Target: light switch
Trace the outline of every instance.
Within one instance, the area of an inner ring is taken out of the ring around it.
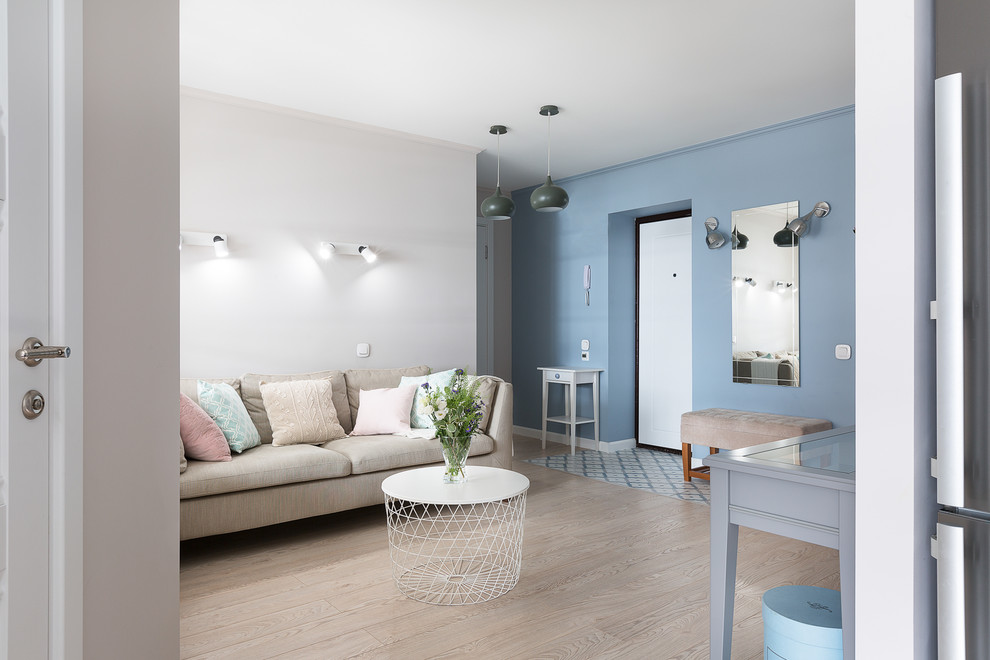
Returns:
[[[581,356],[582,361],[589,361],[590,359],[590,355],[589,351],[582,351]]]
[[[582,339],[581,342],[581,350],[584,351],[588,351],[590,348],[590,341],[587,339]]]
[[[357,357],[365,358],[369,357],[370,353],[370,344],[366,343],[358,343],[356,349]]]
[[[845,344],[835,345],[835,358],[841,360],[847,360],[851,358],[851,346]]]

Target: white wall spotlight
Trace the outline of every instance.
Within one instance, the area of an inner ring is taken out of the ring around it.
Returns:
[[[229,256],[229,249],[227,241],[227,235],[213,232],[196,232],[180,231],[179,249],[182,250],[184,246],[212,247],[216,257],[224,257]]]
[[[319,244],[318,255],[324,260],[328,260],[333,255],[339,255],[360,256],[364,258],[366,262],[371,263],[378,259],[376,254],[367,244],[353,244],[324,241]]]

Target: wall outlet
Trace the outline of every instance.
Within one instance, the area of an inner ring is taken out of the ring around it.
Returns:
[[[580,346],[582,351],[588,351],[590,348],[590,341],[587,339],[582,339],[581,342]]]
[[[590,359],[590,352],[588,351],[582,351],[581,353],[581,357],[582,361],[589,361]]]
[[[835,346],[835,358],[841,360],[847,360],[851,358],[851,345],[840,344]]]
[[[370,356],[370,344],[366,343],[358,343],[356,349],[356,356],[362,358],[366,358]]]

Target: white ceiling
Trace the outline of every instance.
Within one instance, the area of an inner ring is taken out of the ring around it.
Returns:
[[[487,132],[492,124],[505,124],[509,130],[501,143],[503,191],[541,183],[546,171],[546,119],[538,114],[540,105],[557,104],[562,112],[551,120],[552,172],[555,180],[854,103],[854,0],[504,0],[498,3],[459,0],[181,0],[181,84],[188,86],[485,149],[478,159],[478,186],[495,186],[495,137]]]

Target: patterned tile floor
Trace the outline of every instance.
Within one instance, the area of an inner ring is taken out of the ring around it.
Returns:
[[[680,455],[649,449],[633,448],[616,452],[578,451],[573,457],[569,453],[525,460],[527,462],[602,481],[650,491],[655,493],[688,501],[709,503],[710,486],[707,481],[694,479],[689,483],[684,482],[682,464]]]

